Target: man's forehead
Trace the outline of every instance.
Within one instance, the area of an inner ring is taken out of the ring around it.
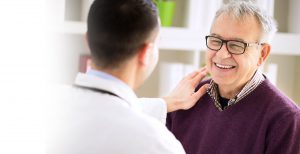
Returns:
[[[227,40],[235,40],[244,41],[251,39],[257,39],[260,35],[260,25],[256,19],[253,15],[249,15],[244,17],[238,17],[232,14],[224,13],[221,14],[221,15],[217,17],[213,23],[210,31],[211,35]]]
[[[253,20],[253,19],[256,20],[256,16],[254,14],[248,13],[240,14],[242,13],[228,12],[224,12],[220,14],[216,19],[232,19],[236,21],[241,23],[245,23],[246,21],[246,23]]]
[[[212,33],[209,35],[213,36],[226,40],[236,40],[244,42],[246,41],[242,38],[236,37],[224,37],[221,35],[216,33]]]

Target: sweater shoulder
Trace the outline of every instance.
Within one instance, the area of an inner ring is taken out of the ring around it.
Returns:
[[[299,106],[285,94],[274,85],[267,79],[266,80],[262,82],[260,86],[259,85],[255,91],[256,99],[257,99],[262,103],[267,103],[264,105],[267,105],[269,109],[275,110],[275,111],[279,112],[283,112],[286,114],[293,114],[291,115],[299,114],[300,110]]]

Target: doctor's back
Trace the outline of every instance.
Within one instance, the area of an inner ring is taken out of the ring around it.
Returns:
[[[88,29],[86,37],[91,52],[92,60],[92,69],[85,74],[79,73],[76,77],[75,82],[73,86],[59,86],[55,91],[57,95],[53,97],[48,109],[49,113],[47,152],[49,154],[157,154],[184,153],[183,147],[175,137],[170,133],[162,122],[146,113],[152,112],[145,109],[140,109],[139,99],[136,96],[133,90],[139,87],[152,72],[157,63],[158,57],[157,43],[159,31],[159,24],[156,5],[151,0],[95,0],[90,9],[88,19]]]

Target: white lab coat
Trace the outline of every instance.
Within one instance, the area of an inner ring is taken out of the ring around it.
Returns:
[[[87,89],[75,87],[64,87],[57,91],[59,95],[58,99],[59,103],[51,107],[52,114],[48,130],[48,136],[47,153],[50,154],[176,154],[185,153],[182,146],[172,133],[168,131],[164,124],[166,115],[166,106],[162,100],[158,99],[143,99],[139,100],[133,92],[119,85],[115,82],[84,74],[78,74],[74,84],[85,87],[96,88],[108,91],[118,95],[118,97],[106,93],[102,93]]]

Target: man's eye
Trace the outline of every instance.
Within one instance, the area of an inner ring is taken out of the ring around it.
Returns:
[[[223,43],[219,40],[212,40],[210,41],[212,45],[221,45]]]
[[[240,51],[244,49],[245,48],[241,45],[237,44],[229,44],[229,48],[233,50],[237,50]]]

